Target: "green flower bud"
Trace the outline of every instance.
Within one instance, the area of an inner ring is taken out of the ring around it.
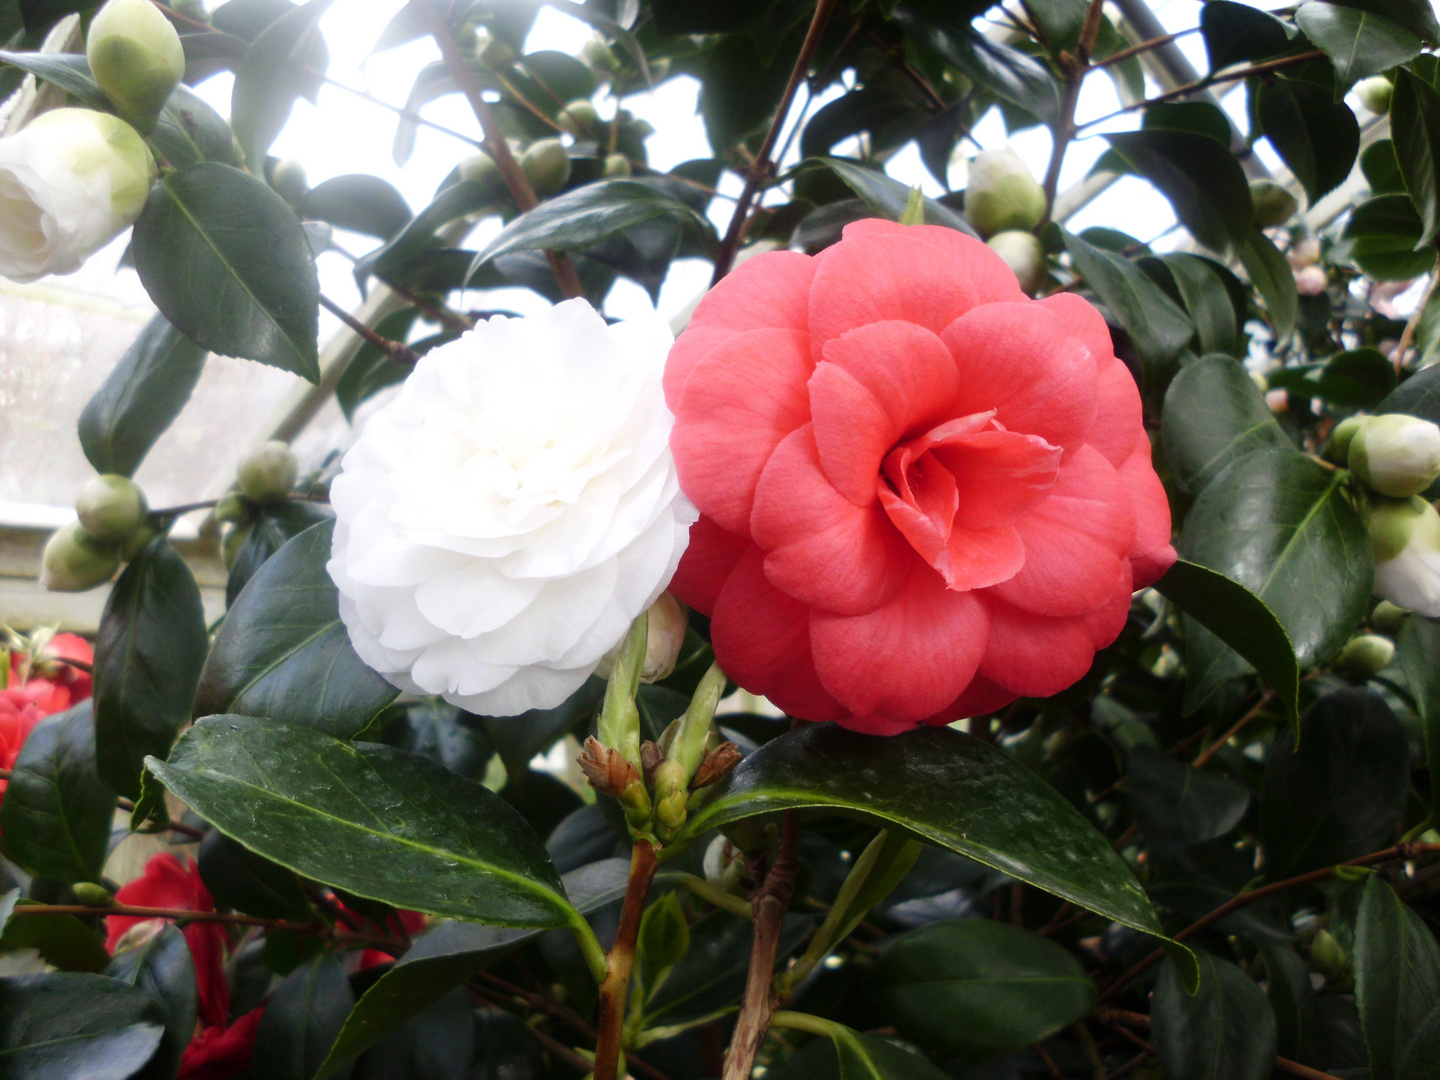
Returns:
[[[671,831],[678,830],[686,821],[686,796],[684,792],[675,791],[658,800],[655,805],[654,814],[655,818],[664,829]]]
[[[1326,929],[1320,929],[1312,941],[1310,953],[1312,963],[1317,969],[1328,977],[1333,978],[1345,974],[1350,969],[1350,958],[1331,933]]]
[[[1046,212],[1045,194],[1024,163],[1012,150],[1006,149],[979,153],[971,162],[964,200],[965,215],[984,238],[1007,230],[1029,231],[1039,224]]]
[[[585,43],[581,50],[580,59],[589,67],[607,72],[612,72],[618,67],[618,61],[606,42],[601,36],[595,35]]]
[[[255,502],[263,504],[281,501],[290,494],[298,478],[298,460],[287,444],[280,441],[270,441],[254,449],[241,461],[238,472],[239,485],[245,496]]]
[[[142,490],[124,475],[106,474],[94,477],[85,484],[77,500],[77,513],[81,527],[95,540],[102,544],[120,544],[145,523],[148,512],[148,506]]]
[[[654,683],[667,678],[674,670],[688,628],[688,612],[668,590],[662,594],[648,612],[646,651],[641,674],[642,683]]]
[[[1437,530],[1428,520],[1436,517],[1436,525],[1440,524],[1434,510],[1423,499],[1413,497],[1406,500],[1372,499],[1363,510],[1376,561],[1384,562],[1394,558],[1407,548],[1417,536],[1423,544],[1429,532]]]
[[[151,132],[161,109],[184,75],[185,56],[178,34],[169,21],[149,0],[108,0],[91,21],[86,42],[86,52],[92,74],[100,88],[115,106],[119,115],[143,134]]]
[[[1350,467],[1365,484],[1381,494],[1394,498],[1405,498],[1420,493],[1440,476],[1440,426],[1422,419],[1401,414],[1388,414],[1370,418],[1356,433],[1350,443],[1348,457]]]
[[[1042,244],[1032,233],[1018,230],[1005,230],[994,235],[987,242],[988,246],[998,254],[1015,274],[1021,288],[1026,294],[1033,295],[1045,281],[1048,271],[1045,254]]]
[[[147,520],[120,544],[118,555],[123,562],[129,562],[137,558],[161,531]]]
[[[94,907],[105,907],[111,904],[113,898],[109,891],[99,884],[91,882],[79,882],[72,885],[71,889],[77,901],[85,906]]]
[[[1398,634],[1403,627],[1408,610],[1397,605],[1388,600],[1381,600],[1371,614],[1370,620],[1375,629],[1381,633],[1392,635]]]
[[[1355,87],[1356,94],[1362,105],[1373,114],[1380,115],[1388,113],[1393,92],[1393,84],[1381,74],[1360,81]]]
[[[232,522],[239,523],[248,521],[252,515],[252,504],[241,494],[233,492],[218,500],[214,513],[216,519],[222,522]]]
[[[305,194],[309,187],[305,167],[298,161],[291,158],[278,162],[273,168],[270,181],[273,189],[288,203],[293,205]]]
[[[530,145],[520,159],[520,167],[537,194],[544,196],[555,194],[564,187],[570,176],[571,164],[567,150],[558,139],[541,139]]]
[[[578,137],[593,136],[599,129],[601,122],[597,112],[592,103],[585,99],[578,99],[569,103],[557,114],[557,121],[563,129]]]
[[[518,58],[518,54],[514,48],[505,41],[485,35],[479,38],[478,58],[484,66],[493,71],[508,69]]]
[[[608,178],[624,178],[632,175],[632,165],[628,156],[620,153],[613,153],[606,156],[603,166],[603,177]]]
[[[1252,220],[1254,225],[1261,228],[1280,225],[1289,220],[1299,209],[1298,200],[1282,185],[1268,179],[1256,179],[1249,182],[1252,205]]]
[[[1395,643],[1388,638],[1375,634],[1361,634],[1351,639],[1336,657],[1334,666],[1359,678],[1367,678],[1388,666],[1395,655]]]
[[[462,180],[484,184],[499,184],[502,180],[499,168],[494,161],[487,153],[479,152],[462,160],[457,168]]]
[[[253,524],[241,524],[227,523],[221,532],[220,538],[221,558],[227,571],[233,568],[239,553],[253,530]]]
[[[48,591],[71,592],[84,591],[102,584],[112,577],[119,565],[118,556],[113,549],[100,544],[86,533],[77,521],[61,527],[48,539],[42,555],[41,583]]]
[[[1325,450],[1325,456],[1330,460],[1340,463],[1348,463],[1349,449],[1354,437],[1370,418],[1368,417],[1353,416],[1345,419],[1334,427]]]

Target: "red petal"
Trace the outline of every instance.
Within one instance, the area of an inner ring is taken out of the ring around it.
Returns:
[[[752,544],[725,583],[715,604],[711,627],[715,657],[725,672],[747,691],[767,697],[789,715],[809,720],[834,720],[846,712],[821,685],[812,658],[809,627],[809,608],[773,587],[763,572],[764,551]]]
[[[723,529],[711,518],[702,515],[690,528],[687,546],[669,588],[682,602],[706,615],[712,611],[721,587],[749,546],[748,539]]]
[[[809,290],[815,267],[815,259],[797,252],[777,251],[757,255],[743,262],[703,297],[669,354],[663,380],[665,396],[672,411],[676,409],[683,385],[696,364],[727,338],[747,330],[770,328],[806,329],[808,322]]]
[[[952,356],[936,335],[912,323],[884,321],[855,329],[824,345],[825,362],[818,364],[809,382],[810,406],[815,425],[815,438],[825,470],[837,489],[858,506],[873,505],[881,461],[902,437],[915,430],[923,430],[946,418],[946,411],[958,389],[958,377]]]
[[[694,367],[679,398],[671,442],[682,488],[700,510],[728,530],[746,536],[756,483],[770,454],[787,434],[810,420],[806,384],[812,369],[806,339],[802,331],[766,329],[735,335],[722,342]]]
[[[856,717],[882,716],[897,721],[920,721],[951,703],[971,680],[985,649],[987,621],[985,605],[974,593],[947,590],[939,577],[915,560],[908,583],[891,601],[869,614],[849,617],[816,611],[811,616],[811,638],[816,667],[825,688]]]
[[[1012,579],[1025,564],[1025,546],[1016,528],[1012,526],[990,529],[968,529],[957,525],[952,532],[947,545],[944,564],[937,567],[950,589],[965,590],[985,588]]]
[[[890,598],[902,584],[910,559],[903,540],[875,500],[863,509],[843,497],[828,480],[822,468],[810,424],[788,435],[771,456],[757,487],[750,527],[754,541],[767,552],[763,568],[770,581],[784,592],[803,603],[847,614],[860,614],[871,611]]]
[[[1037,436],[992,430],[954,437],[935,447],[932,453],[954,475],[957,485],[958,505],[955,517],[956,526],[971,529],[994,529],[1012,525],[1045,500],[1055,486],[1063,452]]]
[[[957,700],[940,713],[925,722],[938,725],[951,723],[961,718],[986,716],[1011,703],[1018,695],[993,682],[978,672]]]
[[[1148,438],[1142,433],[1133,452],[1119,470],[1119,477],[1130,497],[1135,510],[1136,526],[1135,538],[1130,550],[1135,588],[1145,588],[1157,581],[1174,562],[1177,556],[1171,544],[1171,516],[1167,496],[1151,462],[1151,448]]]
[[[1015,525],[1025,548],[1024,566],[1014,577],[995,586],[992,592],[1006,602],[1034,613],[1051,616],[1080,616],[1102,606],[1110,599],[1123,573],[1128,577],[1126,564],[1135,533],[1135,518],[1131,499],[1114,468],[1096,451],[1085,445],[1062,464],[1052,495]]]

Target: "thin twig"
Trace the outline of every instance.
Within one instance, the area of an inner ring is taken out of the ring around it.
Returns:
[[[594,1080],[616,1080],[628,996],[637,942],[646,899],[658,865],[654,847],[647,839],[637,838],[632,848],[631,865],[616,938],[608,954],[606,976],[600,987],[598,1027]]]
[[[1097,1012],[1097,1017],[1111,1029],[1134,1044],[1145,1048],[1147,1053],[1154,1053],[1153,1046],[1128,1031],[1121,1024],[1127,1024],[1149,1030],[1152,1022],[1150,1016],[1125,1010],[1102,1009]],[[1331,1074],[1320,1071],[1286,1058],[1277,1056],[1275,1063],[1275,1070],[1308,1080],[1339,1080]]]
[[[1400,340],[1391,355],[1391,360],[1398,375],[1403,369],[1405,356],[1417,332],[1419,323],[1440,281],[1440,268],[1431,273],[1430,281],[1421,300],[1404,326]]]
[[[110,916],[132,917],[146,919],[168,919],[183,923],[203,922],[251,926],[313,934],[326,934],[342,941],[353,941],[404,950],[404,942],[387,936],[364,933],[342,934],[333,932],[324,922],[307,923],[281,919],[269,919],[233,912],[200,911],[115,904],[105,906],[26,904],[17,906],[11,913],[12,918],[37,915],[69,915],[89,917]]]
[[[1106,1076],[1105,1080],[1119,1080],[1135,1070],[1153,1055],[1148,1051],[1142,1051],[1137,1056]]]
[[[1090,57],[1101,25],[1103,0],[1089,0],[1085,20],[1074,56],[1061,56],[1066,76],[1058,118],[1051,128],[1052,146],[1042,187],[1045,194],[1045,222],[1049,222],[1057,192],[1060,174],[1067,149],[1079,129],[1074,121],[1081,87],[1090,67]]]
[[[391,361],[407,366],[414,366],[421,356],[401,342],[385,338],[366,325],[341,306],[321,293],[319,297],[320,304],[334,315],[351,330],[365,341],[379,350]]]
[[[1256,704],[1244,714],[1219,738],[1201,751],[1190,764],[1195,768],[1201,768],[1212,759],[1224,745],[1239,734],[1276,696],[1274,690],[1267,690]]]
[[[1148,40],[1118,51],[1105,58],[1093,62],[1092,67],[1097,68],[1103,68],[1123,61],[1131,57],[1166,45],[1184,36],[1194,33],[1199,32],[1201,28],[1195,27]]]
[[[207,830],[181,822],[171,820],[166,827],[168,830],[183,834],[197,840],[203,840],[208,834]],[[133,813],[135,809],[135,805],[131,800],[121,797],[117,801],[117,806],[122,810]]]
[[[837,0],[817,0],[815,13],[766,136],[754,160],[747,171],[745,184],[716,257],[711,287],[729,273],[747,221],[749,206],[764,181],[768,179],[774,169],[770,157],[787,118],[798,86],[807,71]],[[413,4],[420,0],[409,0]]]

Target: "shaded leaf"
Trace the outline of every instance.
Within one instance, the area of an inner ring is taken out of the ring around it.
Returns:
[[[1406,194],[1376,196],[1353,210],[1341,237],[1349,242],[1349,257],[1367,274],[1379,280],[1407,280],[1425,273],[1435,264],[1436,253],[1433,248],[1418,249],[1426,227],[1415,209],[1415,205]]]
[[[1203,952],[1196,953],[1201,969],[1199,992],[1187,995],[1174,965],[1168,959],[1162,964],[1156,980],[1151,1017],[1151,1037],[1167,1080],[1268,1080],[1273,1071],[1277,1044],[1276,1022],[1268,1000],[1259,986],[1236,965]]]
[[[1194,333],[1194,327],[1187,315],[1147,275],[1128,259],[1101,249],[1066,231],[1064,241],[1077,270],[1109,311],[1112,317],[1131,338],[1143,357],[1152,362],[1170,361],[1179,355]]]
[[[1283,340],[1293,330],[1298,311],[1298,292],[1293,272],[1284,256],[1259,229],[1252,231],[1246,243],[1239,247],[1237,254],[1250,280],[1261,296],[1278,338]]]
[[[835,158],[816,159],[833,171],[869,208],[875,215],[898,222],[910,196],[911,188],[879,171],[861,166],[855,163]],[[959,214],[933,199],[925,197],[923,201],[926,224],[945,226],[978,238],[972,226]]]
[[[296,210],[303,217],[325,221],[338,228],[361,233],[388,241],[397,235],[411,220],[412,214],[406,200],[393,185],[377,177],[366,174],[348,174],[328,179],[306,192],[296,204]]]
[[[1282,54],[1290,48],[1290,36],[1284,23],[1265,12],[1232,0],[1210,0],[1200,8],[1199,25],[1212,73],[1240,62],[1262,60]]]
[[[1371,874],[1365,882],[1356,918],[1354,957],[1357,999],[1370,1061],[1370,1074],[1373,1080],[1391,1080],[1440,998],[1440,947],[1428,926],[1396,894],[1380,875]]]
[[[1440,232],[1440,143],[1440,94],[1432,85],[1403,68],[1395,71],[1390,113],[1392,144],[1406,190],[1423,223],[1422,234],[1415,245],[1417,249],[1430,244]]]
[[[1250,191],[1243,171],[1228,146],[1206,136],[1190,132],[1151,127],[1135,132],[1108,134],[1104,137],[1132,171],[1146,178],[1168,198],[1178,218],[1198,242],[1217,252],[1225,253],[1244,244],[1253,228]]]
[[[309,1080],[317,1075],[329,1047],[340,1030],[355,1001],[348,980],[338,958],[322,953],[309,959],[279,983],[266,1006],[256,1030],[252,1063],[252,1074],[271,1080]],[[340,1080],[348,1080],[350,1069],[346,1066],[330,1074]]]
[[[1328,90],[1313,83],[1294,79],[1279,78],[1259,83],[1256,90],[1256,107],[1265,136],[1305,190],[1311,206],[1348,177],[1358,154],[1360,142],[1359,126],[1353,113],[1344,102],[1336,102]]]
[[[181,1057],[194,1032],[198,1011],[198,991],[194,961],[183,933],[175,925],[164,925],[160,930],[139,946],[117,954],[105,972],[108,976],[135,987],[149,995],[160,1006],[164,1016],[164,1032],[155,1056],[142,1072],[137,1075],[137,1080],[170,1080],[179,1068]]]
[[[1276,420],[1254,380],[1239,362],[1227,356],[1209,355],[1185,365],[1167,388],[1162,415],[1162,449],[1183,491],[1199,492],[1234,461],[1261,449],[1291,447],[1290,440]]]
[[[43,913],[12,916],[5,926],[0,942],[0,950],[35,949],[44,961],[64,971],[95,973],[104,972],[111,959],[102,942],[94,931],[73,915]],[[17,903],[17,911],[32,905],[33,901],[23,900]]]
[[[1224,836],[1239,824],[1250,804],[1250,792],[1247,786],[1226,776],[1204,772],[1146,746],[1139,746],[1131,753],[1126,778],[1126,787],[1131,809],[1153,856],[1163,859],[1175,858],[1192,845]]]
[[[129,1080],[152,1057],[164,1033],[164,1016],[159,1004],[144,992],[121,981],[97,975],[58,972],[46,974],[0,978],[0,1074],[22,1080]]]
[[[1396,22],[1382,15],[1317,0],[1311,0],[1296,10],[1295,21],[1302,31],[1332,61],[1337,81],[1337,91],[1343,92],[1360,79],[1386,71],[1415,57],[1421,51],[1421,39]]]
[[[231,125],[252,169],[258,171],[263,163],[266,151],[287,122],[296,99],[305,94],[310,80],[305,70],[307,64],[315,62],[314,51],[318,34],[317,23],[334,0],[311,0],[303,5],[287,12],[272,22],[255,38],[236,68],[231,99]]]
[[[203,883],[220,906],[263,918],[290,919],[304,921],[314,918],[314,912],[299,881],[293,872],[256,854],[218,830],[211,830],[201,842],[197,856],[198,869]]]
[[[828,1021],[823,1021],[831,1038],[817,1038],[766,1073],[775,1080],[941,1080],[947,1075],[913,1050],[881,1037],[861,1033]]]
[[[1431,811],[1432,820],[1440,820],[1440,621],[1411,613],[1398,635],[1396,661],[1404,674],[1424,729],[1424,742],[1430,775]]]

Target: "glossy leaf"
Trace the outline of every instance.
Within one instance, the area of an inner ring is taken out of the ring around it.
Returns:
[[[1440,621],[1411,613],[1400,632],[1397,641],[1396,662],[1404,674],[1424,729],[1424,741],[1428,766],[1432,777],[1440,777]],[[1433,779],[1430,787],[1432,820],[1440,820],[1440,783]]]
[[[1096,999],[1095,987],[1076,959],[1060,946],[1028,930],[989,920],[963,919],[939,921],[904,934],[890,944],[871,972],[867,988],[884,1015],[893,1022],[902,1036],[950,1057],[981,1058],[1017,1051],[1053,1035],[1090,1011]]]
[[[1199,17],[1200,29],[1212,73],[1240,62],[1262,60],[1282,54],[1290,48],[1290,37],[1284,23],[1265,12],[1232,0],[1212,0],[1201,7]]]
[[[354,1001],[347,976],[338,959],[333,955],[322,953],[311,958],[284,978],[274,990],[256,1029],[252,1073],[270,1080],[309,1080],[318,1075],[327,1051],[342,1027]],[[348,1080],[350,1069],[346,1066],[330,1074],[338,1080]]]
[[[1076,268],[1119,325],[1129,334],[1143,357],[1153,363],[1173,360],[1191,339],[1195,329],[1187,315],[1142,271],[1128,259],[1101,249],[1066,231],[1064,241]]]
[[[79,439],[87,459],[97,472],[133,476],[146,454],[185,406],[204,367],[205,351],[176,329],[159,313],[149,321],[84,408],[79,419]]]
[[[943,1080],[947,1075],[913,1050],[881,1037],[865,1034],[825,1021],[831,1038],[816,1038],[766,1073],[775,1080]]]
[[[164,1016],[164,1033],[154,1057],[136,1080],[171,1080],[179,1067],[182,1054],[193,1036],[198,1010],[198,989],[194,962],[185,935],[175,925],[165,925],[141,945],[117,954],[105,972],[108,976],[135,987],[149,995],[160,1006]]]
[[[1322,364],[1287,368],[1271,373],[1269,383],[1272,388],[1287,390],[1301,397],[1315,396],[1344,407],[1373,409],[1395,388],[1396,376],[1394,365],[1377,349],[1369,346],[1337,354]]]
[[[1259,82],[1256,91],[1256,108],[1265,136],[1305,190],[1311,206],[1345,180],[1350,173],[1359,150],[1360,132],[1355,116],[1346,104],[1335,101],[1327,89],[1310,82],[1284,78]]]
[[[304,725],[347,739],[361,732],[399,693],[355,654],[339,614],[338,591],[325,568],[330,554],[333,520],[310,527],[289,541],[255,573],[232,605],[212,645],[195,698],[195,715],[237,713]]]
[[[1437,1004],[1417,1029],[1397,1066],[1395,1074],[1396,1080],[1426,1080],[1433,1071],[1435,1062],[1440,1059],[1440,1004]]]
[[[213,161],[225,164],[235,164],[234,140],[229,125],[205,100],[182,83],[176,87],[162,109],[150,138],[155,147],[168,163],[177,168],[203,161]]]
[[[1409,376],[1376,407],[1376,413],[1403,413],[1420,417],[1435,422],[1440,422],[1440,366],[1433,365]]]
[[[287,500],[261,507],[232,564],[226,584],[226,608],[232,607],[241,592],[261,566],[296,536],[312,526],[333,520],[333,514],[326,505],[305,501]]]
[[[1191,254],[1178,253],[1161,257],[1160,261],[1172,279],[1196,328],[1200,351],[1204,354],[1217,353],[1233,355],[1243,355],[1236,309],[1222,273],[1229,274],[1210,260]]]
[[[293,872],[256,854],[218,830],[211,830],[201,843],[197,855],[198,868],[202,881],[220,906],[258,917],[304,921],[314,918],[313,909],[299,881]]]
[[[1245,174],[1228,146],[1206,136],[1183,131],[1152,127],[1134,132],[1108,134],[1104,136],[1130,169],[1148,180],[1168,198],[1179,220],[1202,245],[1223,254],[1246,243],[1252,228],[1251,198]]]
[[[1401,193],[1406,192],[1404,180],[1400,170],[1393,139],[1381,139],[1366,147],[1359,156],[1361,170],[1374,195]]]
[[[1237,582],[1215,571],[1184,559],[1178,559],[1155,587],[1192,619],[1240,655],[1274,687],[1291,720],[1298,719],[1300,668],[1288,635],[1277,617],[1261,599]]]
[[[0,51],[0,62],[14,66],[62,90],[89,106],[104,111],[111,111],[110,103],[93,78],[87,60],[83,55],[59,52],[20,52]]]
[[[231,121],[236,138],[253,170],[258,170],[270,145],[286,124],[296,99],[305,94],[308,81],[305,66],[310,61],[318,34],[317,22],[334,0],[310,0],[302,6],[287,12],[271,23],[256,37],[236,67],[231,99]]]
[[[1355,510],[1342,495],[1341,476],[1289,448],[1277,447],[1251,453],[1233,462],[1202,491],[1187,516],[1178,547],[1181,556],[1233,579],[1258,596],[1282,623],[1301,665],[1327,658],[1342,647],[1366,610],[1373,578],[1373,559],[1368,533]],[[1223,681],[1247,673],[1249,665],[1208,631],[1187,622],[1187,709],[1197,708]]]
[[[1398,721],[1382,698],[1369,690],[1342,689],[1319,699],[1302,717],[1297,745],[1294,729],[1281,734],[1267,764],[1260,804],[1260,835],[1266,858],[1266,876],[1275,881],[1342,862],[1387,846],[1405,795],[1409,758],[1408,743]]]
[[[1059,110],[1059,100],[1055,81],[1046,67],[1034,58],[1005,44],[991,41],[969,25],[969,18],[958,11],[946,12],[943,6],[933,6],[924,17],[903,7],[896,8],[890,17],[920,42],[932,49],[987,91],[1027,112],[1043,123],[1055,121]]]
[[[1228,466],[1248,454],[1265,449],[1292,446],[1247,370],[1237,361],[1227,356],[1209,355],[1185,365],[1167,388],[1162,415],[1162,449],[1183,491],[1199,492]]]
[[[147,766],[170,791],[246,847],[305,876],[398,907],[487,921],[498,926],[563,926],[575,916],[540,839],[500,797],[420,756],[373,744],[350,744],[305,727],[241,716],[211,716],[196,722],[180,740],[167,763],[151,758]]]
[[[831,170],[878,216],[898,221],[907,204],[911,189],[906,185],[877,170],[865,168],[852,162],[834,158],[817,159]],[[944,226],[977,237],[973,228],[963,216],[931,198],[923,198],[925,224]]]
[[[1278,1030],[1265,992],[1243,971],[1230,962],[1199,951],[1200,981],[1198,993],[1187,995],[1175,966],[1168,960],[1163,963],[1157,976],[1151,1013],[1151,1037],[1167,1080],[1268,1080],[1274,1068]]]
[[[1266,990],[1276,1021],[1278,1053],[1282,1056],[1318,1067],[1329,1064],[1328,1060],[1320,1061],[1312,1049],[1323,1036],[1321,1015],[1307,965],[1289,943],[1261,940],[1258,944],[1265,964]]]
[[[1320,0],[1311,0],[1296,11],[1295,20],[1302,31],[1331,60],[1340,89],[1347,89],[1360,79],[1386,71],[1415,57],[1421,50],[1421,39],[1394,21],[1382,15]]]
[[[1402,901],[1380,875],[1372,874],[1366,879],[1356,918],[1354,958],[1357,1002],[1365,1034],[1372,1080],[1392,1080],[1397,1074],[1397,1068],[1440,998],[1440,946],[1426,923]]]
[[[1432,248],[1417,250],[1426,228],[1409,196],[1397,194],[1374,197],[1353,210],[1341,236],[1350,243],[1349,252],[1351,259],[1367,274],[1379,280],[1405,280],[1426,273],[1435,263],[1436,253]]]
[[[1250,804],[1250,791],[1244,784],[1225,776],[1199,770],[1146,746],[1139,746],[1130,755],[1126,779],[1126,789],[1131,809],[1153,856],[1163,859],[1175,858],[1191,845],[1225,836],[1241,822]]]
[[[1285,258],[1264,233],[1257,229],[1252,231],[1247,242],[1238,249],[1237,254],[1251,282],[1259,292],[1278,338],[1283,339],[1289,336],[1294,327],[1298,312],[1298,292],[1293,272]]]
[[[1159,934],[1159,925],[1141,888],[1108,843],[1051,787],[1006,754],[979,740],[948,728],[922,728],[889,737],[864,736],[832,725],[813,725],[776,738],[743,760],[698,812],[691,815],[676,841],[683,841],[730,822],[787,808],[822,808],[901,829],[1147,933]]]
[[[347,174],[324,181],[305,193],[296,204],[296,210],[302,217],[325,221],[338,228],[388,240],[396,236],[411,220],[412,214],[406,200],[393,185],[379,178],[366,174]]]
[[[486,1080],[484,1073],[478,1077],[469,1069],[476,1050],[477,1016],[464,987],[456,987],[384,1038],[358,1061],[353,1080]],[[514,1080],[529,1080],[523,1073]]]
[[[15,859],[32,871],[63,882],[98,881],[107,853],[115,807],[115,793],[101,781],[96,771],[95,734],[91,703],[87,701],[63,713],[43,720],[26,738],[15,761],[0,810],[3,833]]]
[[[1415,248],[1429,245],[1440,232],[1440,131],[1440,94],[1432,85],[1401,67],[1396,70],[1390,110],[1390,121],[1393,146],[1405,187],[1423,223],[1423,230]]]
[[[121,981],[96,975],[60,972],[0,978],[0,1075],[20,1080],[129,1080],[152,1057],[164,1034],[164,1016],[159,1004],[144,992]]]
[[[205,162],[181,168],[156,185],[134,229],[132,247],[136,268],[151,299],[174,326],[209,351],[260,361],[318,382],[318,281],[313,257],[303,228],[288,205],[263,182],[227,165]]]
[[[104,972],[111,959],[102,940],[94,931],[73,915],[48,913],[16,915],[12,914],[0,939],[0,950],[34,949],[45,962],[63,971],[93,973]],[[16,911],[32,905],[34,901],[22,900],[16,904]]]
[[[146,755],[166,756],[182,725],[189,719],[207,647],[204,613],[198,586],[183,558],[162,538],[157,538],[131,562],[115,584],[102,616],[95,646],[94,699],[96,748],[99,776],[118,793],[133,800],[140,796],[140,777]]]

